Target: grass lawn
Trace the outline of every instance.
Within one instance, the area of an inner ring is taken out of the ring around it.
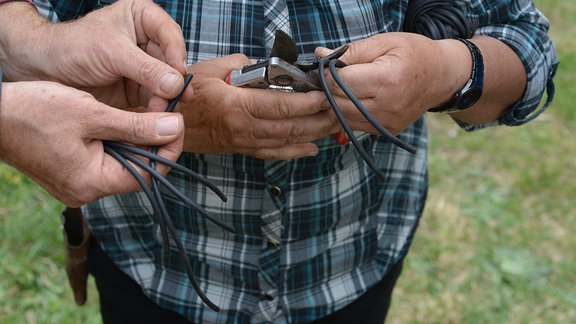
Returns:
[[[576,1],[536,0],[536,4],[552,21],[551,36],[556,44],[561,64],[556,79],[556,97],[552,107],[535,121],[521,127],[489,129],[466,134],[444,116],[433,115],[429,117],[430,137],[431,187],[426,211],[395,294],[389,322],[396,323],[576,323],[576,317],[576,207],[574,196],[576,189],[576,111],[574,104],[576,97]]]
[[[551,35],[557,46],[561,64],[556,80],[556,98],[552,107],[535,121],[524,126],[511,128],[502,127],[471,133],[462,132],[447,116],[433,115],[429,116],[430,138],[431,186],[427,208],[395,293],[389,323],[576,323],[576,208],[573,200],[576,189],[576,110],[576,37],[576,2],[572,0],[536,0],[537,5],[552,21]],[[97,292],[91,280],[88,305],[76,307],[67,284],[63,264],[63,247],[59,216],[62,205],[48,195],[33,182],[10,167],[0,164],[0,287],[0,323],[99,323]]]

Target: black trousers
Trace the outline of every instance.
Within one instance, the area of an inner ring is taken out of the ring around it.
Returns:
[[[100,248],[97,242],[93,240],[89,251],[88,264],[89,272],[94,276],[100,299],[100,305],[103,322],[107,324],[137,323],[141,324],[172,323],[190,323],[187,319],[175,312],[162,308],[145,296],[137,283],[121,271],[105,254]],[[324,318],[313,322],[317,324],[346,324],[350,323],[375,324],[380,324],[384,323],[391,301],[392,292],[402,269],[401,261],[386,274],[382,280],[354,302],[342,309]]]

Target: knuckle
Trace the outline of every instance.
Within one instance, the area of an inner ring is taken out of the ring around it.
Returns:
[[[141,120],[137,114],[133,114],[132,116],[131,114],[129,125],[130,129],[129,130],[131,134],[132,134],[134,139],[146,138],[148,134],[148,129],[146,123],[145,123]]]
[[[292,107],[293,103],[288,97],[281,93],[279,95],[275,96],[273,103],[273,107],[271,107],[274,111],[277,118],[282,118],[280,119],[288,118],[292,116]]]
[[[291,127],[289,128],[289,132],[287,137],[286,139],[286,143],[289,144],[294,144],[298,142],[298,137],[300,133],[300,128],[298,123],[291,123]]]
[[[244,54],[239,53],[235,53],[228,56],[229,60],[227,61],[231,63],[230,67],[233,68],[237,68],[251,63],[248,57]]]
[[[139,72],[139,76],[140,80],[144,81],[145,80],[152,80],[156,72],[155,65],[156,64],[152,61],[142,62]]]

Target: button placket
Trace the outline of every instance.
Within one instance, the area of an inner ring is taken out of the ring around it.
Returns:
[[[262,212],[261,218],[262,238],[262,248],[259,260],[260,271],[259,272],[259,285],[261,297],[259,304],[265,315],[274,318],[279,310],[279,299],[278,283],[280,272],[280,268],[283,226],[282,221],[283,215],[286,211],[286,189],[289,188],[288,175],[290,167],[288,162],[284,161],[273,161],[267,162],[267,168],[264,177],[265,185],[261,210]]]

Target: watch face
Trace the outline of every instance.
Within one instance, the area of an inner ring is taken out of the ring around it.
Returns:
[[[477,102],[482,94],[482,88],[478,87],[473,87],[466,92],[461,96],[459,97],[455,106],[459,110],[467,108],[471,106]]]

